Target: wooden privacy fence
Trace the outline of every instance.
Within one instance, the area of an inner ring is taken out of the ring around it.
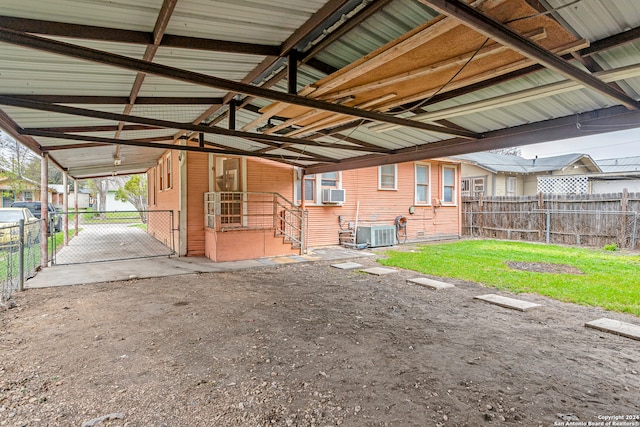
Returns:
[[[640,193],[624,193],[587,195],[581,194],[539,194],[535,196],[513,197],[475,197],[463,198],[462,209],[462,234],[469,236],[587,246],[601,247],[605,245],[615,244],[620,248],[636,249],[639,230]]]

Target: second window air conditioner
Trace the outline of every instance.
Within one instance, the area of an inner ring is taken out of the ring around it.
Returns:
[[[341,203],[345,202],[345,190],[343,189],[326,188],[322,190],[322,203]]]

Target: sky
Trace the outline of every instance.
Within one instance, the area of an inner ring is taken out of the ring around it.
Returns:
[[[521,156],[525,158],[546,157],[572,153],[582,153],[590,155],[595,160],[617,158],[640,156],[640,127],[636,129],[606,133],[544,143],[521,146]]]

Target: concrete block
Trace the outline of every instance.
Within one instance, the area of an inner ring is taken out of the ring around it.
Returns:
[[[412,279],[408,279],[407,282],[410,283],[415,284],[435,290],[445,289],[450,288],[454,288],[455,286],[451,284],[426,278],[416,278]]]
[[[588,322],[584,326],[619,335],[636,340],[640,340],[640,326],[634,324],[628,323],[606,318],[603,318]]]
[[[488,295],[477,296],[473,298],[477,299],[482,300],[489,303],[516,310],[522,311],[526,311],[533,308],[540,306],[540,304],[530,302],[507,297],[502,296],[494,294],[486,294]]]
[[[369,274],[370,274],[379,276],[388,274],[397,273],[397,270],[393,269],[386,268],[380,267],[373,267],[375,268],[371,268],[360,270]]]
[[[333,264],[330,266],[340,269],[346,270],[357,269],[363,267],[363,265],[358,263],[350,262],[345,262],[343,263]]]

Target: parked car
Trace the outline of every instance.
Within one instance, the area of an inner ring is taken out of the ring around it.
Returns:
[[[29,209],[34,216],[38,219],[41,219],[41,202],[37,201],[19,201],[11,203],[11,207],[16,207],[25,208]],[[49,224],[53,224],[54,231],[59,233],[62,229],[62,220],[61,216],[56,209],[51,203],[48,203],[48,218]]]
[[[24,219],[25,223],[25,238],[24,242],[28,244],[35,241],[39,232],[39,228],[37,225],[39,221],[27,208],[0,208],[0,248],[9,245],[13,246],[17,244],[19,240],[19,227],[18,227],[20,219]]]

